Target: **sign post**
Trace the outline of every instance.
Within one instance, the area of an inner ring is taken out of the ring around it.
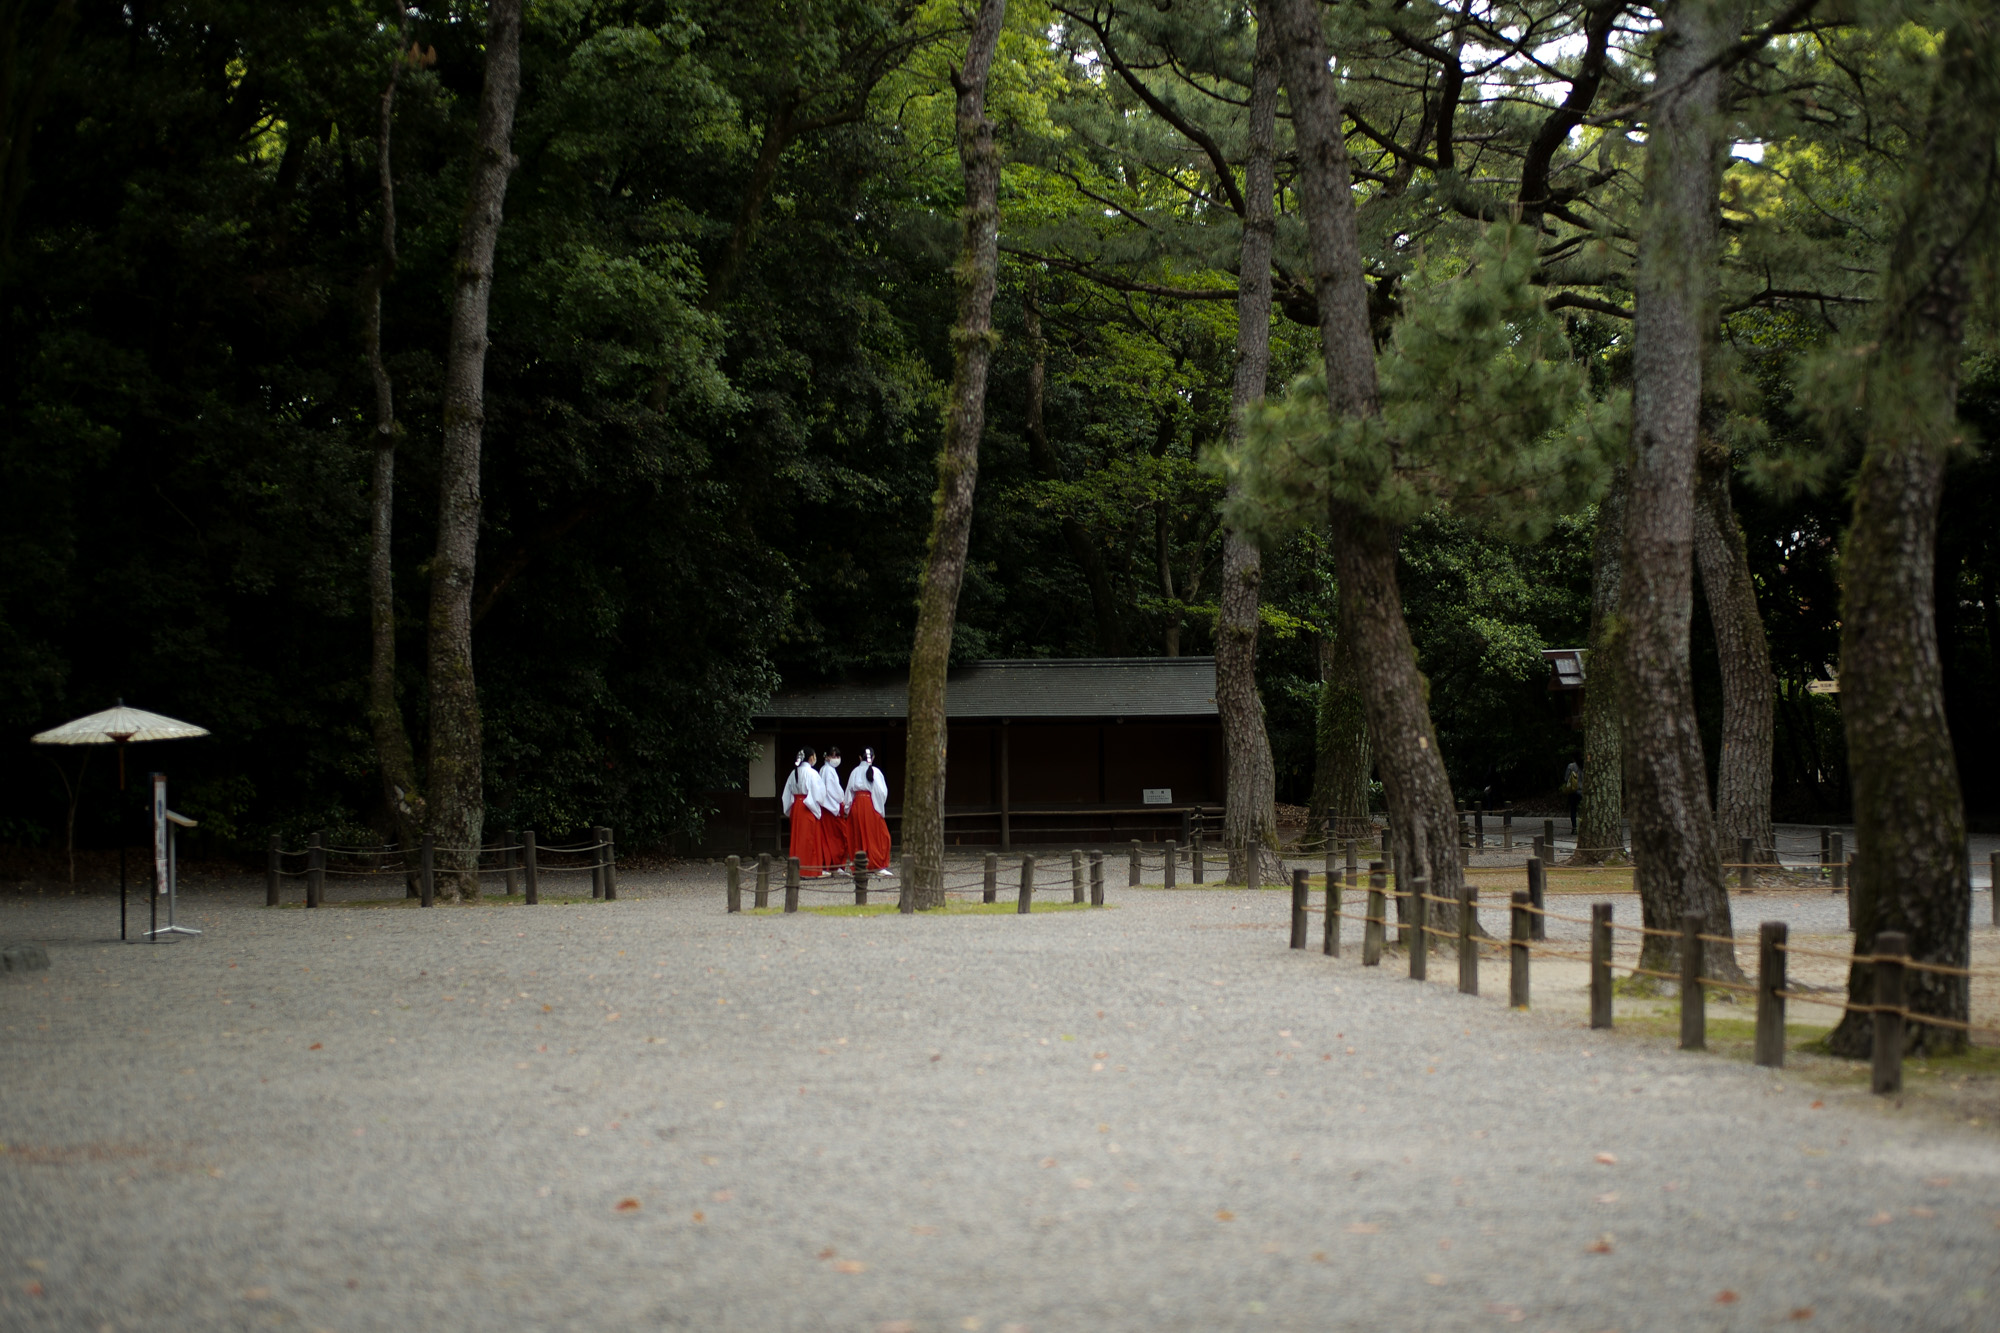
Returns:
[[[197,936],[203,932],[194,928],[179,926],[175,920],[177,900],[177,865],[176,828],[195,827],[197,822],[169,809],[166,803],[166,774],[157,772],[152,775],[154,842],[154,892],[151,896],[153,925],[146,936],[156,943],[160,936],[175,934]],[[166,900],[168,920],[164,927],[158,924],[158,905],[163,896]]]

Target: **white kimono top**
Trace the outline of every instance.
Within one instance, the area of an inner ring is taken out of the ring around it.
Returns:
[[[864,789],[870,793],[877,814],[883,814],[886,810],[888,791],[886,781],[878,765],[872,767],[873,777],[869,777],[871,766],[865,762],[858,764],[848,780],[846,791],[847,804],[851,807],[855,793]]]
[[[816,771],[806,764],[801,764],[794,767],[785,784],[780,796],[780,808],[782,813],[788,816],[792,813],[795,797],[801,795],[805,797],[808,809],[816,818],[823,814],[822,789]]]
[[[846,800],[845,791],[838,772],[838,765],[829,759],[821,765],[817,775],[821,790],[820,800],[823,810],[839,813],[845,813]]]

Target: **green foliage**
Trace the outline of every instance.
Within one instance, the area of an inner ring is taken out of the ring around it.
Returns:
[[[1329,420],[1323,375],[1308,374],[1295,381],[1285,398],[1258,411],[1245,448],[1218,452],[1216,465],[1241,487],[1232,520],[1267,532],[1316,520],[1334,498],[1397,522],[1407,523],[1441,506],[1494,532],[1521,540],[1537,540],[1555,519],[1592,501],[1607,481],[1626,432],[1623,395],[1601,404],[1585,397],[1586,374],[1569,356],[1563,334],[1530,281],[1536,258],[1527,236],[1504,226],[1490,232],[1463,268],[1446,261],[1423,266],[1379,365],[1381,412],[1372,418]]]

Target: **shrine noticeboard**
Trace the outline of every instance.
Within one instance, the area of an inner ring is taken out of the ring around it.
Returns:
[[[153,773],[152,778],[152,818],[153,826],[154,886],[156,894],[167,894],[169,886],[168,845],[168,827],[166,797],[166,778],[164,773]]]

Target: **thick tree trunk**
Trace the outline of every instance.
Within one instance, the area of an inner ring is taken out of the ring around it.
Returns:
[[[1737,35],[1736,6],[1714,0],[1677,0],[1664,8],[1647,144],[1633,322],[1634,372],[1633,430],[1617,644],[1623,672],[1623,753],[1643,924],[1677,933],[1685,912],[1701,913],[1711,936],[1733,936],[1729,902],[1721,878],[1703,749],[1695,714],[1689,665],[1696,441],[1700,417],[1703,350],[1715,320],[1720,134],[1716,115],[1722,74],[1704,69]],[[1641,966],[1672,973],[1677,965],[1678,935],[1644,937]],[[1709,944],[1707,974],[1732,980],[1740,975],[1731,945]]]
[[[964,572],[983,425],[986,383],[994,342],[991,313],[997,280],[997,255],[999,159],[985,105],[986,82],[1004,18],[1006,0],[982,0],[972,22],[965,65],[954,73],[957,136],[966,189],[960,256],[955,270],[959,313],[952,335],[955,365],[945,424],[926,567],[920,589],[909,680],[907,778],[903,824],[906,869],[915,906],[922,911],[943,906],[943,824],[946,760],[946,679],[958,597]]]
[[[1700,449],[1694,519],[1696,557],[1717,644],[1723,693],[1721,747],[1716,770],[1715,819],[1721,859],[1732,863],[1740,855],[1741,839],[1748,837],[1758,862],[1774,860],[1775,848],[1771,817],[1772,763],[1776,693],[1768,642],[1749,565],[1744,535],[1735,515],[1730,496],[1730,460],[1727,450],[1707,443]]]
[[[1940,41],[1930,114],[1903,197],[1905,210],[1884,274],[1877,335],[1856,368],[1860,390],[1851,396],[1867,434],[1843,561],[1841,702],[1853,779],[1857,851],[1855,952],[1869,955],[1880,931],[1903,932],[1914,959],[1961,968],[1968,964],[1970,893],[1962,799],[1944,708],[1933,580],[1944,462],[1965,433],[1956,416],[1959,362],[1976,266],[1991,259],[2000,227],[2000,180],[1994,144],[2000,139],[2000,13],[1967,8]],[[1965,978],[1906,971],[1908,1010],[1965,1022],[1970,999]],[[1834,1052],[1860,1057],[1873,1045],[1872,1016],[1849,1011],[1829,1039]],[[1905,1049],[1925,1053],[1963,1049],[1964,1034],[1947,1028],[1907,1024]],[[1873,1000],[1873,968],[1852,965],[1848,996],[1859,1004]]]
[[[395,418],[393,384],[381,352],[383,292],[397,264],[397,227],[392,166],[393,113],[409,31],[408,11],[397,2],[400,30],[397,55],[379,103],[378,169],[381,218],[380,257],[366,277],[364,339],[376,400],[370,504],[371,518],[368,578],[371,648],[367,712],[385,800],[407,863],[415,865],[409,850],[416,846],[424,826],[425,804],[417,780],[414,756],[398,701],[396,685],[396,632],[391,543],[393,528],[395,453],[401,429]]]
[[[1341,633],[1364,663],[1362,691],[1385,792],[1401,872],[1426,875],[1430,893],[1453,900],[1462,884],[1454,800],[1428,711],[1426,682],[1419,671],[1397,584],[1398,529],[1347,502],[1331,505],[1332,538],[1341,602]],[[1299,163],[1299,191],[1311,257],[1331,413],[1335,418],[1372,416],[1379,412],[1378,387],[1361,256],[1338,98],[1331,79],[1317,0],[1267,0],[1266,17],[1273,26],[1290,103]],[[1456,920],[1456,909],[1433,903],[1432,920],[1445,930]]]
[[[1064,479],[1059,459],[1048,439],[1045,423],[1046,342],[1042,334],[1039,273],[1030,274],[1024,306],[1024,329],[1031,355],[1027,388],[1027,436],[1031,461],[1039,475],[1050,482]],[[1084,579],[1091,597],[1098,654],[1105,656],[1123,655],[1124,646],[1117,608],[1103,552],[1081,520],[1065,515],[1060,524],[1065,542]]]
[[[1258,856],[1259,882],[1273,883],[1284,877],[1275,812],[1275,769],[1256,678],[1262,567],[1260,546],[1250,537],[1233,530],[1226,532],[1215,646],[1217,702],[1227,755],[1224,837],[1229,882],[1247,883],[1251,855]],[[1269,26],[1260,24],[1254,61],[1244,188],[1245,212],[1239,269],[1237,357],[1232,390],[1231,444],[1242,447],[1249,406],[1265,396],[1269,369],[1272,304],[1271,258],[1276,228],[1273,161],[1278,78],[1276,52]]]
[[[480,475],[484,419],[484,375],[494,258],[507,183],[514,164],[510,136],[519,94],[522,0],[490,0],[484,82],[473,161],[456,262],[449,347],[445,372],[437,545],[432,564],[429,624],[430,828],[437,835],[450,898],[478,897],[477,854],[484,828],[482,726],[474,675],[471,609],[482,508]]]
[[[1617,654],[1607,648],[1620,600],[1626,478],[1621,469],[1600,502],[1593,554],[1592,603],[1584,704],[1584,766],[1576,850],[1571,863],[1587,865],[1621,863],[1626,859],[1623,824],[1624,810],[1620,736],[1620,675]]]
[[[1337,631],[1320,645],[1322,688],[1316,727],[1317,746],[1314,791],[1309,817],[1315,838],[1322,836],[1328,818],[1333,819],[1335,839],[1367,839],[1373,835],[1368,786],[1374,759],[1367,729],[1367,715],[1360,684],[1361,665],[1348,640]]]

